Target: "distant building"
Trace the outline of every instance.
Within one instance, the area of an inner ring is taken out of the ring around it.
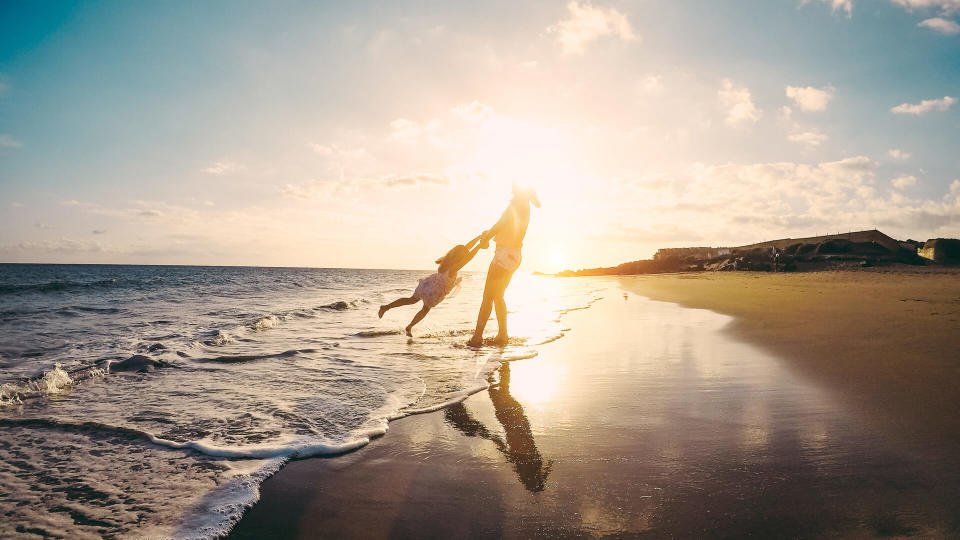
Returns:
[[[935,262],[943,264],[960,263],[960,240],[956,239],[939,238],[928,240],[918,252],[920,256]]]

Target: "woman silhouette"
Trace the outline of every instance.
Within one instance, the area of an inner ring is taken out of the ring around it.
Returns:
[[[530,203],[539,208],[540,203],[534,190],[513,185],[514,197],[498,222],[483,235],[481,246],[492,238],[497,246],[487,274],[482,301],[474,334],[467,344],[475,347],[483,345],[483,332],[491,312],[491,308],[495,307],[499,331],[493,342],[498,345],[506,345],[508,340],[507,323],[507,310],[504,297],[505,291],[522,260],[521,251],[530,216]]]

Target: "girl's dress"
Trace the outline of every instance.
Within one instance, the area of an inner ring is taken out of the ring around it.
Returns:
[[[446,273],[440,273],[438,272],[420,280],[418,285],[412,296],[423,301],[424,307],[433,307],[443,300],[454,287],[460,283],[461,279],[460,277],[453,279]]]

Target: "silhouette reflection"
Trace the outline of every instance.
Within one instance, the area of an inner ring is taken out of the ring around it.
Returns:
[[[481,422],[471,417],[463,404],[459,403],[445,409],[445,420],[465,435],[471,437],[478,437],[491,441],[513,466],[515,472],[526,489],[532,492],[541,492],[545,487],[547,477],[552,466],[552,461],[545,463],[536,446],[529,421],[525,415],[521,404],[509,394],[510,368],[509,363],[504,363],[499,370],[500,378],[499,384],[491,387],[488,392],[495,411],[495,415],[505,431],[505,441],[499,434],[492,432]]]

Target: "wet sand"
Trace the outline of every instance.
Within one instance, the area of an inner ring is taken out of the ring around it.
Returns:
[[[729,310],[741,309],[741,319],[647,299],[632,292],[694,304],[705,301],[713,287],[731,291],[713,298],[719,312],[722,298],[752,296],[763,287],[776,291],[777,304],[813,293],[782,279],[739,274],[731,277],[660,276],[612,279],[604,300],[568,316],[569,335],[540,349],[540,357],[505,364],[500,384],[458,406],[393,422],[387,435],[351,455],[292,462],[262,486],[262,499],[233,530],[233,538],[297,537],[301,538],[644,537],[796,537],[957,536],[960,532],[960,455],[944,421],[920,439],[897,430],[897,423],[878,422],[829,377],[810,375],[814,368],[799,369],[807,356],[774,354],[778,346],[759,339],[766,327],[786,324],[763,310],[760,299],[749,302],[765,321],[749,323],[749,310],[734,302]],[[813,289],[844,291],[852,277],[815,278]],[[937,282],[902,297],[936,299]],[[901,312],[895,328],[911,327],[909,312]],[[889,341],[898,333],[885,329],[877,338]],[[850,338],[869,351],[866,336]],[[852,312],[838,307],[829,313],[847,316]],[[872,287],[890,287],[883,276]],[[842,331],[843,323],[820,322]],[[821,339],[838,339],[822,329]]]
[[[891,423],[893,428],[908,436],[927,437],[932,441],[960,437],[960,416],[956,412],[960,397],[960,270],[927,271],[923,270],[872,271],[787,274],[757,273],[705,273],[623,277],[624,288],[647,297],[730,315],[736,319],[726,330],[735,337],[758,345],[787,361],[801,375],[840,392],[847,403],[858,407],[870,421]]]

